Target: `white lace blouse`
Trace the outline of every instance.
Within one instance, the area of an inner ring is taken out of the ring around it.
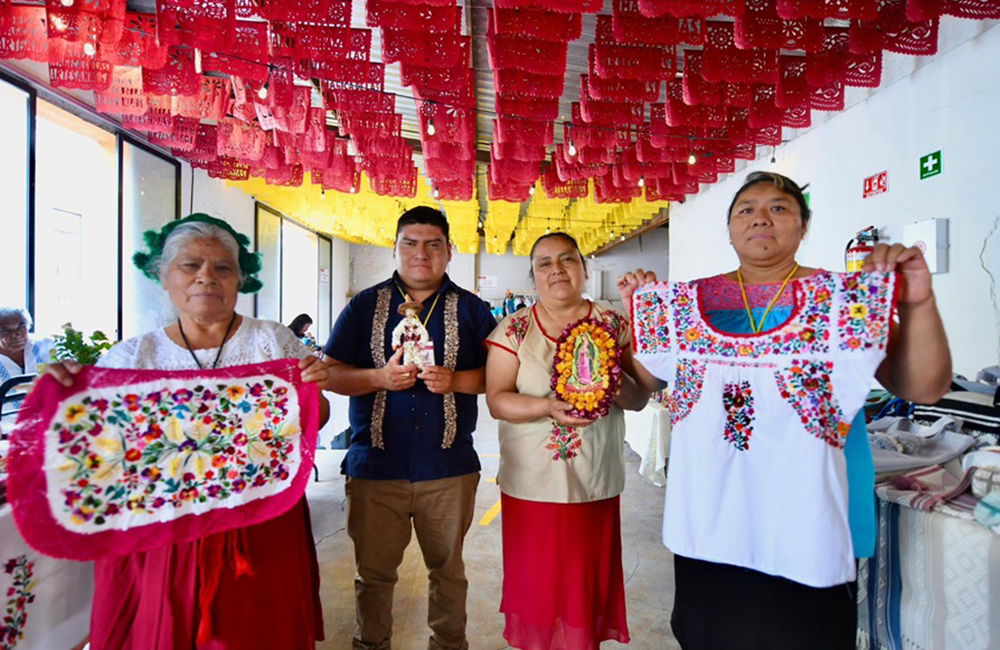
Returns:
[[[257,363],[286,358],[304,358],[311,353],[289,329],[280,323],[243,316],[240,325],[225,344],[217,368]],[[158,329],[121,342],[112,347],[96,364],[101,367],[124,369],[192,370],[199,369],[188,349],[173,342],[166,334],[164,329]],[[211,368],[219,348],[193,350],[203,368]]]

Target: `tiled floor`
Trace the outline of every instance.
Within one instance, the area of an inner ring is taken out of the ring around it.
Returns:
[[[671,650],[679,648],[668,627],[673,593],[672,560],[660,541],[664,492],[638,475],[638,457],[627,450],[629,461],[626,486],[622,499],[622,535],[628,618],[631,640],[629,648],[645,650]],[[482,408],[476,444],[484,466],[477,496],[475,523],[467,536],[464,554],[470,586],[468,605],[468,634],[471,650],[498,650],[508,647],[502,635],[504,620],[498,610],[502,580],[500,514],[487,523],[489,513],[499,501],[499,491],[494,480],[498,464],[496,425]],[[321,451],[318,462],[321,481],[310,485],[308,490],[321,573],[321,588],[327,640],[316,647],[326,650],[348,650],[354,629],[353,546],[345,531],[344,480],[338,469],[343,452]],[[426,624],[427,574],[415,538],[408,547],[399,575],[394,604],[393,650],[426,650],[429,631]],[[603,648],[624,647],[614,642],[606,642]]]

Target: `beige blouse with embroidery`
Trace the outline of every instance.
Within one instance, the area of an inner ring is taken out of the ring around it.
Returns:
[[[624,416],[621,408],[612,405],[610,413],[587,427],[575,430],[556,426],[550,417],[524,423],[499,422],[500,459],[498,485],[503,493],[519,499],[542,502],[563,503],[591,502],[618,496],[624,490],[625,476],[624,453]],[[520,362],[516,383],[517,391],[522,394],[550,398],[555,396],[550,386],[556,339],[562,332],[544,332],[533,307],[519,310],[502,320],[486,341],[494,354],[515,354]],[[592,303],[591,317],[600,318],[611,325],[620,348],[631,345],[631,331],[625,316],[621,312]]]

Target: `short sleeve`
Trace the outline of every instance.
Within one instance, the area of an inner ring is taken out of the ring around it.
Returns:
[[[280,323],[273,323],[277,348],[278,358],[296,358],[301,359],[311,355],[310,351],[294,334],[291,330]]]
[[[673,378],[675,359],[672,343],[672,334],[670,324],[670,283],[658,283],[639,288],[635,293],[632,300],[632,332],[634,357],[651,373],[658,378],[669,381]],[[688,300],[692,298],[686,294],[678,298],[682,300]]]
[[[324,349],[326,356],[345,364],[357,366],[360,357],[360,353],[365,343],[362,339],[364,330],[362,323],[358,322],[358,303],[362,296],[354,296],[341,313],[336,322]]]
[[[526,335],[529,324],[530,312],[526,308],[504,318],[493,330],[486,340],[487,345],[504,350],[509,353],[516,355]]]
[[[475,334],[476,368],[486,365],[487,350],[486,345],[491,334],[497,327],[496,320],[483,301],[473,295],[470,297],[473,311],[472,318]]]
[[[838,296],[837,335],[841,353],[874,352],[880,360],[886,353],[895,304],[897,279],[896,273],[847,273],[836,275],[838,282]]]
[[[612,308],[602,309],[600,316],[610,327],[614,334],[617,345],[620,349],[631,346],[632,337],[630,325],[627,318],[621,311]]]

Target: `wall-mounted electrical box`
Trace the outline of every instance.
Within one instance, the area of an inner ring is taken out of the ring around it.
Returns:
[[[902,242],[906,247],[915,246],[923,252],[931,273],[943,273],[948,271],[948,219],[930,219],[925,221],[903,226],[903,233]]]

